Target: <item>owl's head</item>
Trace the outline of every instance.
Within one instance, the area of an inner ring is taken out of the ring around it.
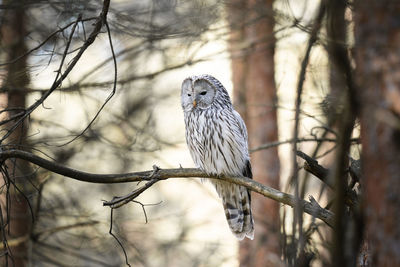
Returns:
[[[181,95],[181,101],[182,107],[184,111],[190,111],[194,109],[207,109],[211,107],[217,108],[230,107],[232,106],[229,96],[226,90],[223,86],[217,79],[210,75],[202,75],[198,76],[192,76],[185,79],[182,84]]]

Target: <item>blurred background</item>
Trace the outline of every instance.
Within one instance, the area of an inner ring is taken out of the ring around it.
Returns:
[[[354,81],[351,75],[356,65],[353,1],[233,0],[226,1],[210,0],[148,0],[80,1],[0,0],[0,151],[19,149],[76,169],[92,173],[120,173],[149,170],[155,165],[161,168],[194,167],[185,143],[183,115],[180,104],[180,85],[190,75],[211,74],[221,81],[231,95],[235,108],[245,120],[248,130],[254,179],[263,184],[307,200],[312,196],[320,206],[334,212],[338,217],[334,228],[304,212],[300,204],[293,208],[253,193],[253,209],[256,225],[255,240],[237,241],[228,228],[220,200],[210,185],[197,179],[171,179],[157,183],[132,202],[110,212],[110,207],[103,207],[103,201],[127,194],[137,188],[138,184],[91,184],[67,178],[19,159],[2,160],[0,223],[2,239],[1,261],[4,266],[315,266],[368,266],[368,244],[361,239],[364,223],[358,201],[360,190],[360,119],[355,117],[361,105],[356,103]],[[395,98],[400,95],[397,88],[389,95]],[[322,168],[322,172],[316,173],[312,163]],[[301,157],[296,157],[296,151],[304,152]],[[396,115],[390,123],[398,123]]]

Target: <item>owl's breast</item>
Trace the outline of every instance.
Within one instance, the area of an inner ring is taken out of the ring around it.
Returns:
[[[206,111],[200,112],[192,112],[185,114],[186,136],[187,144],[193,160],[196,166],[211,174],[224,174],[241,175],[249,159],[247,141],[240,131],[239,126],[232,113],[224,110],[216,111]]]

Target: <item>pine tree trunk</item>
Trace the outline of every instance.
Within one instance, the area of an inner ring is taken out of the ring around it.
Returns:
[[[232,29],[231,43],[232,57],[232,76],[234,91],[235,106],[244,118],[248,129],[249,137],[249,146],[253,148],[278,139],[276,107],[276,89],[274,79],[274,50],[275,40],[273,31],[274,25],[272,6],[273,1],[253,1],[237,0],[230,4],[230,22]],[[253,241],[246,239],[240,243],[240,260],[241,266],[279,266],[280,262],[279,213],[278,203],[260,196],[252,194],[252,208],[255,221],[255,237]],[[267,149],[251,154],[251,160],[253,171],[253,177],[262,183],[275,188],[279,188],[279,172],[280,168],[277,148]],[[255,20],[247,25],[240,24],[246,21],[250,21]]]
[[[23,161],[18,160],[14,161],[9,161],[6,165],[8,176],[1,179],[1,183],[8,179],[12,180],[11,184],[9,182],[9,196],[5,195],[6,189],[2,190],[1,199],[1,208],[4,221],[8,220],[8,225],[2,225],[2,230],[6,231],[7,240],[9,243],[9,249],[6,255],[0,261],[2,265],[17,266],[26,266],[28,255],[28,242],[32,224],[31,214],[27,200],[23,195],[30,197],[31,187],[27,177],[31,172],[28,164]],[[5,49],[6,56],[4,57],[7,62],[11,61],[24,54],[27,50],[25,43],[26,31],[25,27],[26,23],[26,17],[22,2],[19,6],[17,1],[13,1],[15,7],[5,11],[4,18],[1,29],[2,45]],[[2,82],[2,86],[9,92],[1,98],[3,99],[2,108],[17,109],[14,111],[9,111],[7,115],[10,117],[19,112],[26,106],[26,93],[25,89],[29,82],[29,76],[27,70],[26,56],[11,64],[7,65],[5,72],[5,78]],[[23,147],[26,141],[27,131],[26,123],[18,126],[4,142],[15,147]],[[7,129],[16,122],[11,121],[2,129]]]
[[[361,124],[363,181],[364,197],[363,202],[364,214],[366,221],[366,231],[364,236],[368,237],[369,243],[371,266],[400,266],[400,15],[400,5],[398,1],[370,0],[355,2],[356,59],[356,74],[361,110]]]

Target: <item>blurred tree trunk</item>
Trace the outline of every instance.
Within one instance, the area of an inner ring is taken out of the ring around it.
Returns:
[[[232,30],[231,40],[232,68],[232,76],[234,91],[235,106],[244,118],[248,129],[250,148],[254,148],[266,143],[278,140],[276,105],[276,91],[274,79],[274,48],[275,44],[274,31],[274,22],[272,6],[273,1],[256,1],[236,0],[230,2],[229,11],[230,23]],[[279,207],[278,203],[258,195],[252,195],[252,206],[255,223],[255,237],[253,241],[246,239],[240,243],[240,260],[241,266],[279,266],[280,258],[279,215]],[[251,160],[254,178],[262,183],[275,188],[279,188],[279,172],[280,168],[277,147],[257,152],[251,155]]]
[[[1,208],[3,217],[7,212],[7,217],[4,217],[4,224],[7,219],[8,226],[2,224],[2,230],[5,230],[10,249],[7,253],[8,257],[3,257],[1,263],[4,267],[7,263],[10,266],[24,266],[27,264],[28,250],[27,242],[32,226],[31,214],[27,200],[22,194],[30,198],[31,186],[26,176],[31,175],[31,171],[27,162],[17,160],[8,162],[7,167],[8,177],[3,177],[2,182],[4,187],[8,187],[9,196],[5,194],[6,190],[2,189],[1,200]],[[25,43],[26,29],[26,17],[22,1],[19,6],[17,1],[12,1],[15,5],[11,8],[5,11],[1,27],[1,45],[4,49],[6,56],[2,57],[8,62],[27,52]],[[26,96],[25,89],[29,82],[29,78],[27,70],[27,59],[26,57],[6,66],[5,77],[1,84],[9,92],[2,96],[2,108],[14,109],[16,110],[7,112],[9,117],[21,112],[25,108],[26,102]],[[27,133],[27,128],[25,123],[17,127],[6,141],[8,145],[21,148],[25,144]],[[11,121],[4,128],[9,128],[15,121]],[[10,185],[8,178],[13,181]],[[9,257],[13,257],[11,261]]]
[[[370,253],[370,266],[400,266],[400,128],[400,5],[399,1],[377,0],[355,1],[356,58],[356,70],[360,109],[362,147],[363,181],[364,197],[363,201],[364,214],[366,221],[366,229],[364,237],[368,237]]]
[[[351,210],[353,219],[349,216],[345,201],[348,184],[347,176],[343,175],[349,167],[349,157],[351,145],[350,141],[354,128],[357,110],[357,106],[354,96],[355,88],[353,78],[353,71],[350,63],[346,16],[347,0],[331,0],[326,3],[327,19],[326,23],[328,40],[327,50],[329,57],[331,92],[331,111],[328,110],[328,126],[334,128],[337,132],[337,148],[335,152],[335,158],[332,170],[332,175],[335,180],[335,187],[333,209],[336,215],[332,251],[333,266],[343,267],[348,266],[356,266],[356,260],[359,253],[359,247],[362,235],[362,226],[358,209],[353,207]]]

